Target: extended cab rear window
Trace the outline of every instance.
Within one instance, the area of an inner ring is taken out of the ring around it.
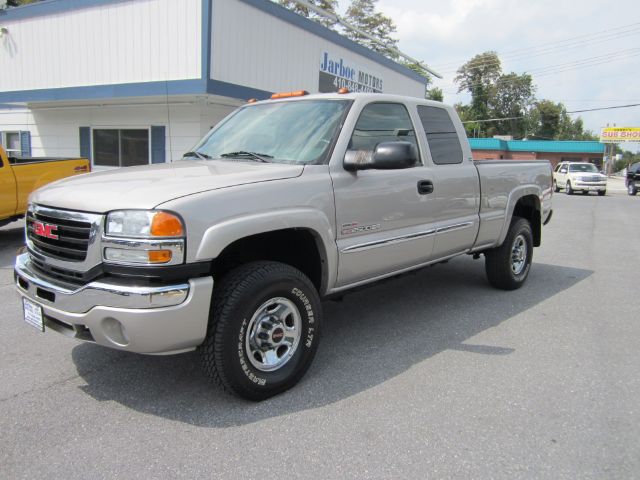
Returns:
[[[457,164],[463,162],[463,154],[458,135],[451,119],[447,111],[442,108],[422,105],[418,107],[418,113],[426,135],[433,162],[438,165]]]

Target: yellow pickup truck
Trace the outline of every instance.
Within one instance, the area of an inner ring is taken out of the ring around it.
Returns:
[[[72,159],[46,158],[9,158],[4,149],[0,145],[0,226],[4,225],[18,219],[24,215],[30,193],[42,186],[65,177],[86,173],[90,171],[90,161],[84,158]]]

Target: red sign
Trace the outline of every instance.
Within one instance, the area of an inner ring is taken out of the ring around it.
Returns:
[[[56,234],[58,226],[54,225],[47,224],[37,221],[33,223],[34,228],[34,232],[36,235],[51,239],[57,240],[60,237]]]

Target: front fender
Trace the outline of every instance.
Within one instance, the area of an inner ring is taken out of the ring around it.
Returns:
[[[197,249],[195,261],[208,261],[217,258],[224,249],[234,242],[243,238],[263,233],[288,229],[305,229],[314,233],[316,238],[320,241],[318,246],[324,262],[329,287],[334,283],[337,273],[337,248],[334,229],[329,219],[320,211],[310,208],[286,208],[254,213],[228,219],[209,227],[205,232]]]

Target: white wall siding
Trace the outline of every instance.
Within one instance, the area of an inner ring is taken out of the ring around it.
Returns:
[[[80,9],[55,14],[2,22],[9,32],[0,43],[0,71],[5,72],[0,77],[0,91],[8,91],[157,81],[201,78],[201,0],[133,0]]]
[[[327,51],[334,56],[341,56],[372,72],[379,72],[384,80],[384,93],[400,94],[423,97],[425,92],[424,84],[403,75],[391,69],[278,18],[237,0],[214,0],[212,12],[213,19],[212,44],[212,78],[227,82],[270,91],[283,91],[305,89],[313,93],[318,91],[320,59],[323,51]]]
[[[92,106],[73,108],[68,107],[0,110],[0,131],[31,131],[32,157],[76,157],[80,156],[79,127],[106,128],[148,128],[152,126],[166,126],[166,137],[165,148],[167,161],[177,160],[195,145],[210,128],[236,108],[229,104],[208,104],[194,100],[172,105],[160,104],[137,106]]]

